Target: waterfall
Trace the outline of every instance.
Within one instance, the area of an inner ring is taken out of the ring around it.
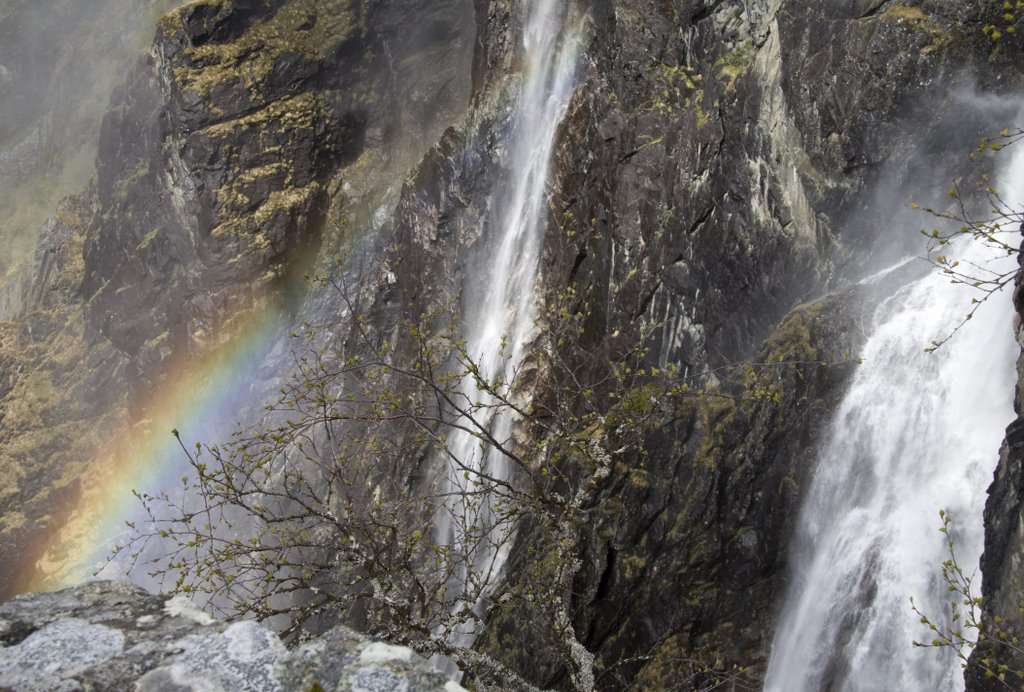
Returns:
[[[502,149],[506,158],[491,193],[487,228],[481,242],[486,245],[467,272],[463,292],[464,334],[467,352],[487,380],[510,382],[522,361],[534,327],[534,305],[547,211],[546,188],[549,164],[555,144],[557,128],[567,110],[574,88],[580,43],[578,31],[568,29],[570,4],[562,0],[533,0],[523,29],[523,79]],[[506,459],[494,449],[482,448],[479,439],[464,430],[454,430],[448,440],[448,466],[444,491],[449,499],[437,522],[437,539],[440,544],[459,544],[459,526],[478,526],[491,531],[480,547],[459,546],[470,554],[473,569],[494,579],[502,570],[510,544],[510,527],[495,528],[493,501],[468,499],[479,489],[479,475],[508,480],[510,473]],[[487,426],[497,440],[510,438],[514,421],[509,413],[499,413],[486,419],[481,411],[476,422]],[[491,397],[479,389],[473,377],[465,377],[459,392],[466,402],[494,403]],[[463,574],[463,587],[470,574]]]
[[[792,557],[793,582],[782,610],[767,674],[766,690],[784,692],[807,690],[950,690],[963,688],[962,670],[951,652],[911,647],[914,639],[930,641],[929,633],[910,609],[911,596],[924,612],[939,616],[948,611],[948,598],[940,567],[947,555],[938,512],[943,508],[953,515],[958,560],[969,574],[977,566],[983,544],[982,512],[1005,427],[1013,417],[1014,362],[1018,350],[1013,340],[1009,290],[993,297],[951,341],[931,355],[924,352],[931,339],[946,335],[969,309],[974,292],[934,272],[900,290],[877,309],[871,335],[864,348],[864,360],[832,422],[799,519]],[[1014,259],[964,239],[963,261],[1000,263],[1002,269],[1013,268]],[[1004,192],[1024,181],[1024,156],[1017,154],[1003,180]],[[1021,197],[1007,194],[1007,201],[1019,207]]]

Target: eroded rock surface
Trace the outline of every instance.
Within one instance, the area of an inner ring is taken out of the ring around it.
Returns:
[[[826,1],[595,2],[587,67],[561,130],[550,183],[551,208],[543,273],[546,295],[561,295],[570,285],[590,312],[585,329],[564,355],[565,361],[607,367],[636,341],[642,324],[661,325],[650,365],[676,364],[687,375],[746,360],[829,364],[778,371],[779,399],[752,405],[706,405],[678,411],[649,438],[644,458],[621,459],[608,481],[605,500],[588,525],[583,572],[575,587],[576,630],[597,658],[602,687],[700,685],[702,666],[728,673],[742,667],[754,686],[767,657],[777,596],[784,587],[787,539],[807,480],[814,471],[817,433],[837,401],[860,339],[857,311],[872,304],[861,294],[857,309],[837,298],[817,302],[823,293],[839,294],[867,268],[920,250],[920,219],[909,212],[909,202],[942,196],[950,178],[969,173],[965,155],[984,131],[999,131],[1014,110],[976,97],[975,89],[1009,93],[1022,77],[1019,53],[994,49],[981,32],[983,9],[969,2],[863,2],[849,7]],[[503,72],[516,61],[516,9],[494,2],[485,31],[489,77],[467,123],[449,130],[407,185],[395,218],[399,295],[429,313],[459,284],[477,249],[484,205],[501,152]],[[547,686],[567,681],[545,633],[531,627],[541,617],[494,616],[489,650]],[[529,557],[513,556],[514,571],[529,574]],[[526,532],[518,547],[528,552],[532,537]],[[680,683],[690,664],[699,673]]]
[[[345,692],[457,692],[463,688],[434,670],[427,661],[409,649],[372,641],[342,626],[290,651],[273,632],[254,622],[218,623],[184,599],[153,596],[132,585],[98,582],[56,593],[22,596],[0,607],[0,689],[24,692],[71,692],[76,690],[201,691],[279,692],[318,689]]]
[[[376,208],[388,187],[400,183],[406,169],[468,105],[473,82],[476,18],[472,0],[420,0],[410,3],[290,0],[239,2],[202,0],[179,7],[145,31],[154,37],[149,51],[114,93],[99,136],[94,178],[77,195],[52,208],[35,250],[0,290],[0,355],[0,470],[0,598],[32,588],[47,571],[36,566],[82,496],[85,470],[123,452],[109,443],[153,412],[144,410],[162,383],[229,342],[240,329],[267,316],[297,309],[319,249],[329,256],[346,250],[342,222]],[[3,9],[3,20],[13,21],[26,3]],[[1,60],[16,80],[15,62]],[[16,25],[0,24],[0,32],[15,31]]]
[[[694,403],[667,414],[647,442],[649,455],[619,458],[586,529],[573,605],[576,631],[598,659],[601,686],[659,689],[682,685],[682,675],[744,666],[754,685],[767,653],[794,512],[813,466],[815,440],[853,366],[861,314],[872,300],[847,286],[870,263],[918,246],[914,217],[874,214],[946,189],[980,134],[1003,128],[1012,114],[975,95],[1020,90],[1022,53],[1015,38],[995,49],[981,31],[984,7],[968,0],[790,0],[602,0],[591,3],[579,87],[558,138],[541,284],[545,296],[573,289],[595,309],[565,359],[607,369],[636,338],[641,322],[661,325],[650,364],[691,374],[746,359],[783,364],[766,385],[774,395],[751,403]],[[368,289],[375,301],[367,328],[389,335],[399,311],[428,312],[451,303],[477,253],[515,92],[522,4],[500,0],[252,0],[198,0],[162,19],[150,52],[115,95],[101,138],[95,182],[48,223],[30,269],[0,301],[11,322],[0,325],[0,503],[0,591],[24,589],[34,571],[41,541],[57,530],[81,494],[83,463],[116,425],[137,422],[124,408],[178,373],[177,366],[229,342],[235,326],[281,304],[312,322],[339,321],[339,306],[303,294],[301,274],[360,241],[329,221],[358,221],[375,234]],[[252,680],[343,680],[335,662],[352,660],[366,689],[402,688],[399,659],[341,629],[290,654],[252,625],[218,625],[164,613],[165,601],[119,587],[90,587],[4,606],[9,675],[40,645],[89,633],[117,656],[36,673],[59,685],[134,680],[157,689],[196,675],[218,676],[225,689]],[[1012,429],[991,502],[985,571],[993,612],[1011,611],[1020,558],[1019,430]],[[480,641],[539,684],[566,685],[566,676],[528,612],[496,614]],[[418,473],[418,459],[388,459],[396,485]],[[17,76],[17,64],[0,55],[0,89]],[[528,574],[528,530],[511,562]],[[55,616],[26,614],[25,603],[42,603]],[[728,393],[744,387],[742,379],[721,383]],[[142,639],[153,621],[157,639]]]
[[[982,589],[973,595],[983,597],[982,624],[991,641],[981,641],[972,655],[966,674],[967,689],[973,692],[988,692],[1007,688],[1008,684],[1024,684],[1024,654],[1018,644],[1024,631],[1024,329],[1019,320],[1016,325],[1016,336],[1023,349],[1017,363],[1017,386],[1015,391],[1014,406],[1017,416],[1007,428],[994,478],[989,488],[984,514],[985,541],[981,564]],[[1013,302],[1019,318],[1024,320],[1024,268],[1018,271],[1014,285]]]

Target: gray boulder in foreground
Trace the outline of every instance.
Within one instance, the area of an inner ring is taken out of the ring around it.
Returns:
[[[462,688],[431,668],[427,661],[408,649],[374,641],[341,626],[296,649],[288,650],[274,632],[254,622],[219,623],[182,597],[154,596],[135,586],[110,582],[93,582],[55,593],[24,595],[0,606],[0,689],[25,692],[94,690],[98,691],[181,692],[249,691],[268,692],[315,689],[360,692],[456,692]]]

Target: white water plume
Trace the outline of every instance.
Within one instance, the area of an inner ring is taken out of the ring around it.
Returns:
[[[508,153],[492,193],[485,250],[476,257],[475,265],[466,272],[466,283],[463,287],[466,351],[486,381],[511,383],[522,361],[534,327],[534,306],[547,207],[546,183],[559,123],[565,115],[574,90],[581,36],[570,18],[572,10],[564,0],[538,0],[531,3],[523,34],[523,80],[503,149]],[[511,526],[497,526],[494,498],[478,498],[481,478],[509,480],[508,462],[496,448],[482,446],[478,437],[465,430],[454,430],[447,442],[449,465],[444,489],[450,498],[437,523],[438,543],[458,546],[462,551],[471,553],[471,570],[491,582],[500,575],[510,546]],[[479,402],[476,423],[487,428],[495,440],[510,439],[514,421],[509,413],[488,414],[496,400],[468,376],[461,382],[459,399],[472,406]],[[468,527],[483,527],[485,534],[480,547],[460,545]],[[461,579],[476,579],[467,569]]]
[[[958,560],[969,575],[977,566],[983,544],[982,512],[1006,425],[1013,417],[1014,362],[1018,351],[1012,335],[1013,313],[1008,289],[992,297],[956,336],[933,354],[924,353],[931,340],[947,334],[969,309],[975,294],[969,286],[952,284],[947,276],[934,272],[900,290],[877,309],[873,331],[863,351],[864,359],[831,425],[799,519],[792,560],[793,580],[776,632],[765,688],[771,692],[912,690],[954,690],[964,688],[960,665],[950,652],[912,647],[912,640],[928,638],[928,632],[910,608],[910,597],[926,612],[938,615],[948,609],[948,594],[941,579],[941,566],[947,555],[938,512],[943,508],[953,515]],[[977,241],[965,240],[959,251],[963,260],[1011,271],[1016,260]],[[1024,181],[1024,153],[1017,153],[1003,179],[1007,202],[1018,208],[1023,200],[1016,190]]]

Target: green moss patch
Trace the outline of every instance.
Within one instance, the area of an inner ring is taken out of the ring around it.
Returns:
[[[735,47],[716,61],[712,66],[718,70],[717,79],[725,85],[725,91],[729,93],[735,91],[735,82],[745,74],[753,64],[754,54],[753,45],[747,41]]]
[[[190,90],[205,99],[216,86],[240,80],[257,102],[267,92],[266,83],[278,60],[289,54],[297,54],[310,63],[322,61],[346,41],[355,36],[359,28],[356,8],[351,0],[291,0],[269,18],[252,26],[237,39],[226,43],[208,43],[194,47],[185,38],[187,63],[173,70],[181,90]],[[162,18],[161,25],[165,35],[173,35],[183,31],[180,9]],[[230,3],[220,0],[216,4],[226,6],[226,11],[230,11]]]

